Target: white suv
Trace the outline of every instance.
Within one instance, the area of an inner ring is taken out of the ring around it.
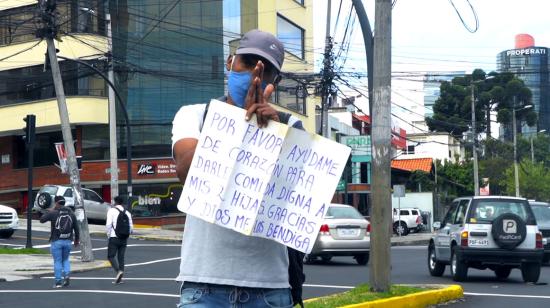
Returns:
[[[8,206],[0,205],[0,238],[10,238],[13,234],[17,228],[19,224],[19,219],[16,210]]]
[[[456,281],[464,281],[467,277],[468,268],[485,269],[493,270],[497,278],[506,279],[513,268],[520,268],[523,280],[527,282],[538,282],[543,254],[543,240],[531,208],[527,200],[522,198],[490,196],[456,198],[452,203],[443,221],[434,223],[434,227],[437,231],[430,241],[428,248],[428,266],[431,276],[442,276],[446,265],[450,265],[452,278]]]
[[[50,208],[54,206],[54,196],[61,196],[65,197],[66,204],[64,205],[74,208],[73,187],[57,185],[45,185],[40,189],[34,202],[33,211],[41,212],[46,209]],[[84,203],[84,209],[88,219],[106,220],[107,212],[110,208],[110,204],[106,202],[93,190],[82,188]]]
[[[395,233],[399,235],[406,236],[409,232],[413,231],[417,232],[422,229],[422,219],[420,210],[417,208],[393,208],[393,228]]]

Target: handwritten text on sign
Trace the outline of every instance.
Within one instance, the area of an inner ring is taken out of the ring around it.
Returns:
[[[271,239],[306,253],[311,251],[327,208],[350,152],[350,148],[314,134],[305,132],[271,120],[266,128],[259,129],[254,118],[248,122],[244,120],[245,110],[212,99],[208,112],[178,205],[178,209],[186,213],[245,234]]]

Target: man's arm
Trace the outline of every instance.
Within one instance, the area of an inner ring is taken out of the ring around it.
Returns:
[[[186,138],[179,140],[174,144],[173,151],[174,158],[176,165],[176,172],[179,179],[182,184],[184,184],[188,173],[190,168],[191,163],[198,141],[197,139],[191,138]]]
[[[54,214],[54,212],[52,209],[51,211],[47,211],[45,214],[40,217],[40,223],[44,223],[48,221],[51,221]]]
[[[75,214],[71,212],[70,215],[73,220],[73,228],[75,237],[74,238],[74,245],[76,246],[80,245],[79,244],[80,235],[78,226],[76,222],[77,220]]]
[[[106,229],[106,233],[108,238],[113,227],[113,219],[112,215],[113,211],[113,208],[110,208],[107,213],[106,224],[105,223]]]

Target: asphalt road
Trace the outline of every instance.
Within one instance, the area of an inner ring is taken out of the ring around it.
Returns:
[[[178,272],[180,245],[176,243],[130,240],[127,252],[127,265],[124,284],[118,285],[111,284],[115,273],[110,269],[105,269],[73,274],[70,288],[54,290],[52,277],[12,282],[0,282],[0,307],[18,307],[22,308],[47,307],[99,307],[103,308],[138,307],[174,307],[178,299],[178,285],[174,280]],[[550,286],[545,282],[550,282],[550,267],[544,267],[541,276],[542,285],[532,285],[523,283],[519,270],[513,270],[509,279],[503,282],[496,279],[491,271],[469,270],[469,282],[462,283],[466,293],[466,300],[448,305],[452,307],[517,307],[521,305],[527,307],[550,307]],[[307,280],[304,290],[304,297],[310,298],[344,291],[356,285],[368,282],[368,266],[358,266],[352,258],[339,257],[326,264],[320,262],[305,266]],[[430,277],[426,265],[426,247],[392,247],[392,283],[409,283],[420,284],[424,283],[449,284],[454,283],[450,278],[448,269],[443,277]],[[92,239],[96,258],[106,259],[106,240],[100,237]],[[47,233],[36,233],[36,238],[32,241],[36,245],[46,245]],[[25,243],[24,233],[18,231],[15,239],[9,240],[10,244]],[[6,243],[6,240],[0,240],[0,245]]]

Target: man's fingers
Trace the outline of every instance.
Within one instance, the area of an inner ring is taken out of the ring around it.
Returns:
[[[263,98],[266,103],[270,100],[270,96],[271,96],[275,88],[273,85],[274,84],[268,84],[264,91],[263,92]]]

